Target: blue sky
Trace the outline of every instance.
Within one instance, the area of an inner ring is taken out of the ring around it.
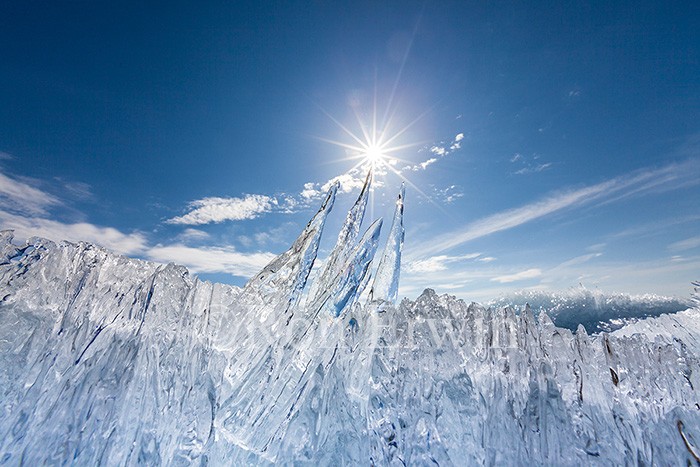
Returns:
[[[287,249],[318,206],[324,185],[339,176],[342,190],[326,228],[320,256],[326,255],[366,173],[351,148],[373,123],[391,141],[377,171],[370,215],[388,220],[402,179],[407,179],[405,220],[406,236],[400,294],[414,298],[427,286],[470,300],[486,300],[504,292],[529,289],[560,290],[579,285],[610,291],[688,296],[700,274],[700,8],[697,2],[596,2],[405,2],[150,2],[97,5],[92,2],[5,2],[0,9],[0,229],[16,229],[16,236],[91,241],[132,257],[183,264],[203,278],[240,285],[269,259]]]

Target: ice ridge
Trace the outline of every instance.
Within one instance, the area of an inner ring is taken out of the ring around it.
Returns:
[[[0,232],[0,465],[456,465],[696,465],[700,458],[700,308],[691,306],[649,317],[645,303],[661,303],[656,298],[629,298],[629,320],[616,331],[589,333],[581,323],[589,295],[566,294],[563,308],[554,294],[535,303],[536,308],[470,304],[427,288],[415,301],[381,302],[383,313],[376,313],[376,302],[358,300],[368,283],[382,221],[374,222],[358,242],[337,256],[345,258],[315,298],[298,300],[310,276],[321,232],[336,192],[335,186],[290,250],[280,255],[242,288],[201,281],[176,264],[162,265],[123,257],[87,243],[52,242],[34,237],[21,246],[12,244],[12,232]],[[398,264],[403,229],[396,213],[381,264]],[[618,308],[599,305],[595,320],[615,319]],[[569,324],[576,331],[555,325],[549,314]]]

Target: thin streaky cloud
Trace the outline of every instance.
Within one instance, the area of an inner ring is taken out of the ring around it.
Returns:
[[[497,259],[494,257],[489,256],[485,257],[477,258],[476,261],[487,263],[490,262],[494,261]]]
[[[536,278],[542,276],[542,270],[535,268],[530,269],[526,270],[513,274],[494,277],[489,280],[502,283],[507,283],[514,282],[522,280]]]
[[[427,273],[445,270],[447,269],[447,264],[459,261],[478,258],[482,253],[474,253],[465,255],[455,256],[440,255],[431,257],[423,260],[418,260],[407,264],[406,268],[408,273]]]
[[[42,215],[46,214],[49,207],[60,205],[61,203],[58,198],[23,182],[19,181],[0,173],[0,207],[8,210],[26,212],[32,215]]]
[[[592,253],[579,256],[566,261],[560,264],[554,268],[554,270],[558,269],[565,268],[587,262],[595,258],[602,256],[602,253],[596,252],[597,253]]]
[[[528,205],[492,215],[473,223],[460,232],[443,235],[437,238],[433,245],[423,249],[423,255],[433,254],[444,251],[475,239],[500,231],[509,229],[576,204],[593,197],[598,196],[614,187],[613,181],[550,197],[546,199]]]
[[[669,219],[661,221],[649,223],[641,226],[624,230],[608,236],[606,241],[611,242],[630,237],[635,238],[646,238],[655,236],[667,232],[669,228],[688,223],[700,221],[700,215],[691,215],[678,218]]]
[[[414,258],[423,257],[440,253],[473,240],[501,231],[510,229],[561,210],[582,205],[586,203],[630,189],[637,191],[638,185],[660,176],[671,177],[670,172],[674,173],[676,177],[684,176],[685,164],[674,164],[660,169],[638,171],[625,175],[594,185],[551,195],[543,199],[530,204],[491,215],[468,225],[456,232],[445,234],[436,238],[432,245],[413,254]]]
[[[671,164],[654,172],[653,177],[650,177],[646,183],[632,190],[626,191],[612,198],[602,201],[594,206],[595,208],[616,202],[620,200],[650,193],[661,193],[673,190],[676,190],[700,184],[700,159],[690,159],[678,164]]]
[[[530,173],[535,173],[540,172],[550,167],[551,167],[552,163],[543,163],[545,164],[541,164],[534,167],[525,167],[513,173],[516,175],[522,175]]]
[[[690,249],[700,247],[700,236],[696,236],[680,241],[671,244],[668,248],[673,251],[682,251]]]

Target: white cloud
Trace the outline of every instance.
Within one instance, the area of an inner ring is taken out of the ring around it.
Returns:
[[[409,263],[406,268],[408,272],[421,273],[425,273],[438,271],[447,269],[445,263],[449,257],[445,255],[441,255],[439,256],[435,256],[424,260],[420,260]]]
[[[63,240],[75,242],[84,241],[96,244],[118,253],[128,255],[140,253],[146,249],[146,241],[144,236],[140,233],[125,234],[111,227],[101,227],[86,223],[67,224],[47,219],[23,217],[0,211],[0,230],[10,229],[15,231],[15,236],[19,241],[34,236],[44,237],[57,242]]]
[[[264,195],[247,194],[244,198],[229,198],[209,197],[189,203],[192,210],[186,214],[166,221],[167,223],[174,224],[200,225],[211,223],[219,223],[228,220],[239,220],[252,219],[257,217],[263,213],[270,212],[277,203],[276,198]]]
[[[411,170],[416,171],[421,170],[425,170],[428,166],[432,164],[438,160],[437,158],[431,158],[421,163],[414,166],[413,166]]]
[[[320,196],[321,192],[315,189],[315,185],[313,182],[309,182],[304,185],[304,189],[300,194],[306,201],[310,201],[310,200]]]
[[[212,247],[194,248],[179,244],[163,246],[158,246],[151,248],[146,252],[146,256],[151,260],[164,263],[173,262],[184,265],[194,273],[226,273],[241,277],[250,277],[263,268],[275,255],[271,253],[242,253],[237,251],[232,247]]]
[[[522,157],[522,155],[518,153],[516,153],[510,160],[510,162],[515,162],[521,159]]]
[[[455,138],[455,142],[459,142],[460,141],[464,138],[464,134],[463,133],[459,133]]]
[[[484,262],[491,262],[496,260],[496,258],[495,257],[487,256],[485,257],[481,257],[476,259],[477,261]]]
[[[41,215],[46,214],[48,208],[52,206],[61,205],[60,201],[55,197],[31,186],[0,173],[0,207],[8,210],[25,212],[32,215]]]
[[[493,281],[503,283],[508,283],[528,279],[534,278],[538,277],[542,275],[542,271],[539,269],[529,269],[514,274],[508,275],[498,276],[490,279]]]
[[[369,169],[369,165],[364,165],[353,169],[344,174],[333,178],[322,184],[310,182],[304,185],[304,189],[299,195],[302,199],[302,206],[307,207],[309,202],[314,201],[325,195],[335,182],[339,182],[339,186],[338,193],[349,193],[357,190],[361,190],[364,185]],[[383,182],[375,177],[386,175],[386,171],[382,171],[380,167],[375,167],[372,185],[375,188],[383,186]],[[387,161],[390,165],[395,165],[397,162],[394,158]],[[286,200],[289,206],[292,198]],[[292,201],[291,206],[296,205]]]

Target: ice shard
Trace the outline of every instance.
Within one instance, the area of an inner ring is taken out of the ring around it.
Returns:
[[[405,190],[403,182],[397,199],[391,228],[388,239],[378,266],[372,287],[369,297],[370,301],[377,300],[381,300],[395,303],[397,298],[400,272],[401,256],[404,240],[403,213],[404,206]]]
[[[357,297],[362,293],[362,286],[366,283],[365,279],[369,277],[369,269],[375,254],[383,220],[379,219],[372,224],[349,256],[336,278],[327,290],[322,292],[317,302],[312,302],[311,307],[318,307],[332,316],[338,317],[342,311],[352,305]]]
[[[364,185],[355,203],[348,213],[344,224],[340,232],[336,243],[331,253],[325,261],[318,274],[312,281],[308,296],[311,303],[318,299],[320,293],[332,286],[332,282],[347,259],[348,255],[353,251],[355,241],[359,233],[366,209],[373,172],[371,168],[368,172]]]
[[[246,283],[244,290],[261,290],[281,294],[288,298],[288,306],[293,306],[303,289],[316,257],[319,243],[327,216],[332,209],[337,191],[339,187],[339,182],[335,182],[329,190],[319,210],[293,244],[289,250],[276,257],[257,274]]]

